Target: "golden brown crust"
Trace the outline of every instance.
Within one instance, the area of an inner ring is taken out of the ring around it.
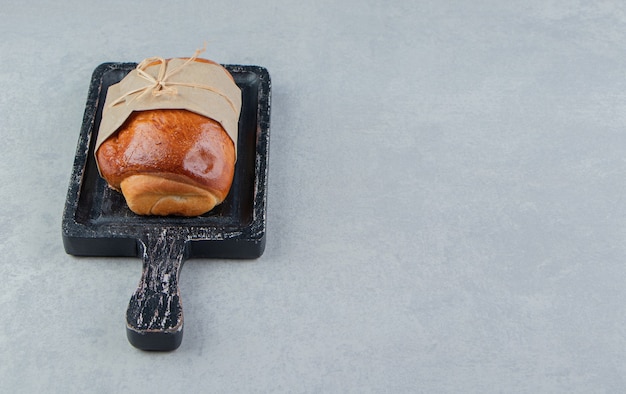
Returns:
[[[121,189],[128,203],[130,209],[134,212],[141,215],[166,215],[195,216],[200,215],[211,210],[220,202],[217,197],[210,192],[199,187],[158,175],[133,175],[121,181]]]
[[[218,122],[186,110],[169,109],[134,112],[114,135],[102,143],[96,153],[101,174],[111,187],[122,191],[131,210],[139,214],[194,216],[206,212],[225,199],[232,184],[235,162],[235,148],[233,142]],[[175,201],[177,187],[179,191],[179,198],[175,204],[152,203],[156,195],[168,195],[170,200]],[[194,187],[193,198],[188,198],[189,190],[186,186]],[[124,185],[125,180],[138,175],[151,175],[147,177],[133,178]],[[195,189],[201,189],[207,192],[204,196]],[[165,207],[175,207],[170,210]]]

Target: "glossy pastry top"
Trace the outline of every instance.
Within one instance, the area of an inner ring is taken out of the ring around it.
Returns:
[[[211,191],[225,199],[231,186],[234,173],[235,159],[235,148],[232,141],[218,122],[186,110],[173,109],[135,112],[131,115],[117,133],[104,142],[97,151],[97,157],[101,174],[110,185],[119,190],[121,181],[129,176],[137,174],[154,174],[166,178],[195,185]]]

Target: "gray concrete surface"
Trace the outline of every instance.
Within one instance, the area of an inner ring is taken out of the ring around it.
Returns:
[[[0,311],[0,382],[12,392],[359,393],[556,393],[614,393],[626,391],[626,182],[626,4],[619,1],[395,1],[213,2],[35,1],[23,3],[4,1],[0,9],[0,257]],[[66,255],[61,244],[61,217],[91,72],[100,62],[139,61],[148,56],[187,56],[207,42],[206,56],[222,63],[260,64],[270,70],[273,86],[267,250],[257,261],[189,260],[181,276],[186,327],[182,346],[173,354],[145,353],[130,347],[124,333],[124,310],[140,276],[140,259],[78,258]]]

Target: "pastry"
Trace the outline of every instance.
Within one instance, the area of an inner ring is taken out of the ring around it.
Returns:
[[[184,108],[159,108],[151,109],[133,110],[118,129],[98,145],[96,155],[99,171],[109,186],[123,194],[129,208],[135,213],[141,215],[159,215],[196,216],[206,213],[225,200],[232,185],[236,159],[236,143],[219,121]],[[161,93],[167,101],[184,85],[166,82],[149,88],[150,99],[158,99]],[[237,116],[229,122],[237,124],[240,107],[229,116]],[[197,58],[192,61],[219,66],[213,62]],[[144,69],[161,66],[158,62],[149,62]],[[166,75],[160,70],[155,79]],[[139,97],[147,92],[134,92]],[[119,99],[112,105],[119,105]],[[120,101],[126,101],[126,96]],[[232,77],[228,74],[233,85]]]

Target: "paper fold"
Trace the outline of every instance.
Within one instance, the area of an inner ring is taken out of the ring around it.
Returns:
[[[176,58],[169,60],[143,61],[120,82],[109,87],[107,94],[95,147],[96,152],[102,143],[120,128],[133,111],[160,109],[186,109],[219,122],[237,147],[238,124],[242,101],[241,92],[226,69],[219,65],[186,59]]]

